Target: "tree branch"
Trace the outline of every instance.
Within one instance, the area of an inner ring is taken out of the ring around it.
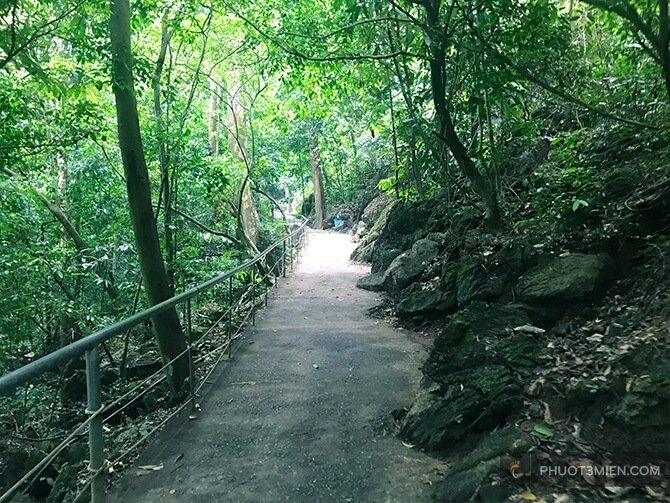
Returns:
[[[350,61],[361,61],[370,60],[374,61],[390,59],[399,56],[404,56],[425,59],[423,56],[405,51],[400,51],[390,54],[371,54],[357,55],[347,54],[335,56],[312,56],[301,52],[294,48],[290,47],[283,42],[265,32],[257,24],[241,13],[227,2],[222,3],[232,12],[259,34],[287,53],[308,61],[319,62]]]
[[[483,45],[486,50],[503,64],[513,70],[520,76],[537,85],[543,89],[568,102],[572,103],[604,117],[623,123],[653,130],[660,130],[659,127],[625,118],[609,112],[599,107],[591,105],[577,97],[570,94],[552,85],[540,78],[535,76],[525,68],[513,62],[510,58],[503,54],[487,40],[483,38],[467,13],[463,12],[467,19],[471,30],[474,35]],[[599,0],[587,0],[590,1],[601,1]]]
[[[222,237],[226,239],[237,246],[241,246],[241,243],[235,238],[231,236],[227,233],[222,231],[216,230],[204,224],[180,210],[176,208],[170,208],[174,213],[180,216],[202,230],[211,234],[216,235]],[[159,208],[155,205],[154,205],[155,209]]]

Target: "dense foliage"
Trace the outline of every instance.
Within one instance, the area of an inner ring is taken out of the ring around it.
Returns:
[[[667,142],[670,92],[670,23],[667,0],[335,0],[137,1],[130,2],[133,81],[154,214],[170,293],[179,292],[233,266],[267,246],[286,230],[278,215],[306,213],[317,226],[332,225],[335,213],[351,211],[355,220],[380,190],[404,201],[442,200],[466,210],[491,231],[522,234],[531,228],[548,236],[592,228],[609,235],[626,234],[625,220],[616,217],[624,201],[605,195],[602,187],[646,186],[668,177],[668,167],[657,154]],[[142,267],[121,154],[113,89],[110,5],[92,0],[0,0],[0,375],[153,303],[142,294]],[[23,397],[23,417],[52,406],[49,388],[37,387]],[[151,337],[132,343],[135,353],[158,351]],[[116,366],[124,345],[111,346],[110,359]]]

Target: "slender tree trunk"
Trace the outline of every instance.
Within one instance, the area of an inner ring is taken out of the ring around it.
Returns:
[[[668,99],[670,99],[670,20],[668,17],[668,2],[661,2],[663,9],[661,13],[661,23],[659,41],[660,60]]]
[[[469,156],[466,148],[459,139],[452,122],[450,113],[447,111],[442,119],[441,132],[441,137],[450,150],[454,158],[461,169],[470,182],[474,191],[479,195],[483,202],[486,210],[486,224],[489,229],[494,230],[498,229],[501,221],[501,217],[495,188],[488,178],[485,177],[477,168],[473,161]]]
[[[213,157],[217,157],[219,153],[218,122],[219,122],[219,86],[212,80],[210,84],[209,108],[208,113],[208,137],[210,152]]]
[[[395,73],[399,83],[400,92],[406,107],[408,115],[411,121],[409,137],[410,167],[415,186],[421,198],[425,194],[423,183],[421,170],[417,163],[416,152],[416,137],[418,132],[424,142],[424,147],[432,152],[429,139],[420,126],[416,113],[412,96],[407,81],[407,69],[402,67],[397,58],[393,58]],[[387,33],[392,52],[397,50],[395,42],[391,31]],[[400,30],[399,29],[396,22],[396,31]]]
[[[240,85],[234,85],[230,91],[229,113],[227,122],[229,132],[228,139],[229,147],[233,155],[243,163],[247,174],[241,186],[238,204],[238,225],[242,240],[255,253],[259,252],[257,248],[260,221],[251,191],[249,180],[251,176],[251,161],[249,157],[247,145],[247,131],[245,119],[245,112],[239,100],[241,89]]]
[[[166,55],[173,33],[167,29],[167,14],[162,21],[161,45],[152,81],[154,115],[156,124],[156,134],[159,163],[161,175],[161,187],[163,203],[163,222],[166,262],[166,271],[170,292],[170,296],[174,295],[175,277],[175,241],[172,220],[172,187],[170,174],[169,159],[166,142],[166,130],[162,107],[161,90],[161,81]]]
[[[670,19],[669,4],[668,0],[659,0],[658,37],[658,48],[668,99],[670,99]]]
[[[492,230],[496,230],[500,227],[501,219],[497,193],[495,187],[487,177],[481,173],[468,153],[467,149],[457,134],[449,105],[446,99],[446,68],[445,61],[446,55],[442,41],[437,40],[432,42],[432,54],[429,64],[432,94],[439,126],[439,136],[449,149],[461,170],[471,184],[474,191],[480,196],[486,210],[485,223],[486,227]],[[441,2],[440,0],[427,1],[424,5],[427,15],[427,24],[436,31],[443,32],[439,28],[439,13]]]
[[[321,165],[320,150],[318,139],[312,130],[309,137],[310,147],[310,154],[312,173],[312,179],[314,191],[314,213],[315,211],[314,226],[317,229],[322,229],[324,224],[325,208],[323,174]]]
[[[152,306],[169,298],[171,294],[160,247],[156,224],[152,207],[148,172],[142,143],[132,71],[133,58],[131,49],[129,0],[111,0],[111,11],[110,34],[112,53],[112,84],[116,105],[119,141],[126,181],[130,212],[146,294]],[[177,358],[186,348],[184,335],[175,309],[171,309],[156,316],[152,321],[162,355],[165,360],[178,359],[169,367],[168,379],[174,393],[180,391],[188,374],[188,356],[185,354]]]
[[[240,231],[242,240],[251,251],[256,255],[259,251],[257,247],[258,237],[258,229],[260,221],[252,195],[251,190],[250,176],[248,174],[243,181],[240,190],[238,204],[238,228]]]
[[[29,189],[52,215],[61,225],[65,233],[72,241],[76,249],[80,254],[90,256],[95,260],[97,265],[94,269],[95,274],[104,280],[102,286],[110,300],[113,310],[118,309],[118,304],[119,294],[117,290],[112,272],[103,267],[96,258],[92,256],[93,250],[81,235],[74,224],[62,208],[58,204],[51,201],[38,190],[31,185],[24,177],[24,182]],[[14,179],[21,179],[21,176],[7,168],[0,167],[0,172]]]
[[[396,197],[400,199],[399,174],[399,157],[397,137],[397,133],[395,123],[395,113],[393,103],[393,96],[392,89],[389,89],[389,100],[391,120],[392,132],[392,143],[394,154],[394,167],[395,185],[395,189]]]
[[[68,179],[68,171],[65,156],[62,151],[58,151],[55,156],[55,160],[58,172],[57,180],[58,196],[57,203],[65,212],[69,212],[69,202],[67,193]]]

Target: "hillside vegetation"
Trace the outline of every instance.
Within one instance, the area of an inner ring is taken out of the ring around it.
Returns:
[[[505,479],[499,457],[532,453],[555,464],[600,463],[624,452],[637,452],[660,464],[669,462],[668,264],[670,217],[670,19],[667,0],[238,0],[181,1],[7,0],[0,2],[0,373],[4,374],[239,264],[287,233],[286,217],[305,215],[314,227],[350,231],[360,245],[352,258],[371,263],[372,272],[359,286],[389,293],[379,312],[395,315],[409,328],[431,334],[421,393],[407,411],[394,411],[405,444],[455,461],[436,494],[445,501],[664,499],[670,491],[667,480],[635,480],[631,483],[584,479]],[[110,454],[135,443],[184,401],[188,374],[186,313],[170,309],[101,347],[104,399],[110,404],[169,361],[163,380],[104,426]],[[0,488],[7,489],[85,417],[85,366],[79,358],[0,399]],[[20,490],[23,498],[69,502],[82,487],[87,455],[83,438],[79,439]],[[204,335],[258,278],[240,273],[226,295],[206,294],[194,302],[194,335]],[[266,272],[280,262],[276,252],[259,267]],[[126,464],[111,467],[112,479]]]

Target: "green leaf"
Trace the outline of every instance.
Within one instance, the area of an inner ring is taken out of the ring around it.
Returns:
[[[539,434],[546,437],[550,437],[554,436],[554,431],[550,427],[543,423],[539,423],[534,426],[534,431]]]
[[[574,212],[578,210],[581,206],[588,207],[588,202],[580,199],[575,199],[572,205],[572,211]]]

